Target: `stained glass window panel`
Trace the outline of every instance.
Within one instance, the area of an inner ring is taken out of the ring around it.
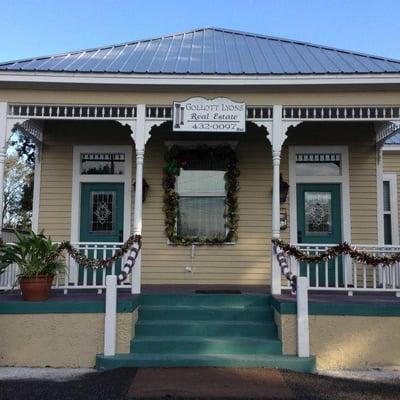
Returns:
[[[305,192],[305,230],[307,235],[328,235],[332,233],[332,197],[330,192],[313,192]]]
[[[103,192],[91,192],[91,224],[90,228],[91,232],[105,232],[110,233],[114,231],[115,227],[115,207],[116,191],[105,191]]]

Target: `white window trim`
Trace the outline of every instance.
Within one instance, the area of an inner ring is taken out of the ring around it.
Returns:
[[[73,146],[73,165],[72,188],[71,233],[71,242],[78,242],[80,241],[81,183],[124,183],[124,204],[123,241],[127,240],[131,233],[131,202],[132,180],[132,146],[126,145],[90,145],[82,146]],[[82,175],[80,170],[81,166],[80,154],[86,152],[107,152],[105,153],[116,152],[125,153],[125,165],[124,174],[118,175]]]
[[[289,180],[290,224],[290,241],[297,244],[297,190],[296,192],[297,183],[320,183],[322,184],[337,183],[341,184],[341,217],[342,241],[351,242],[351,229],[350,206],[349,164],[348,150],[348,146],[289,146]],[[341,176],[296,176],[296,153],[341,153]]]
[[[398,217],[398,207],[397,184],[397,173],[384,173],[382,179],[382,200],[381,198],[382,206],[382,211],[381,218],[383,236],[382,241],[384,245],[384,215],[388,213],[391,217],[391,223],[392,245],[399,245],[399,240]],[[384,212],[383,199],[383,184],[384,180],[389,182],[390,198],[390,212]]]

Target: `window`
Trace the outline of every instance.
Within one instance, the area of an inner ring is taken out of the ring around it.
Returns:
[[[383,226],[384,244],[389,245],[393,245],[398,244],[398,232],[397,209],[397,178],[396,174],[385,174],[383,178]]]
[[[115,224],[114,217],[115,219],[115,206],[116,192],[112,191],[102,192],[92,192],[90,202],[91,216],[90,231],[94,233],[98,233],[113,232]]]
[[[179,195],[179,202],[177,216],[177,231],[180,236],[184,236],[201,239],[205,238],[218,237],[222,238],[226,236],[225,219],[225,170],[223,164],[211,158],[205,159],[197,159],[188,160],[187,165],[181,169],[177,180],[177,192]]]
[[[341,176],[341,154],[333,153],[307,153],[303,154],[299,153],[301,154],[296,154],[296,176]]]
[[[305,191],[305,229],[306,235],[330,235],[332,232],[332,196],[331,192],[313,192]]]
[[[123,175],[125,166],[125,153],[81,153],[81,175]]]

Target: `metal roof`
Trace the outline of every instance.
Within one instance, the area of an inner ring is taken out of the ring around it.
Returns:
[[[285,39],[218,28],[206,28],[151,39],[50,56],[0,63],[0,71],[71,72],[92,73],[151,74],[223,74],[248,75],[295,74],[356,74],[379,73],[400,73],[400,60],[396,60]]]
[[[392,136],[388,139],[385,141],[385,145],[400,145],[400,133],[396,133],[396,134]]]

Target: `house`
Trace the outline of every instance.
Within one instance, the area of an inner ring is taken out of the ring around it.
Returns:
[[[309,332],[312,357],[296,357],[302,337],[296,329],[296,298],[289,293],[291,282],[282,276],[282,265],[273,250],[271,238],[293,243],[302,253],[314,257],[337,243],[347,242],[372,256],[398,254],[398,224],[394,209],[387,210],[387,183],[395,186],[398,161],[388,142],[400,127],[400,61],[296,41],[218,28],[209,28],[117,45],[0,64],[0,190],[3,180],[5,150],[11,133],[18,129],[38,144],[32,225],[58,241],[67,240],[88,258],[106,259],[133,234],[142,236],[142,249],[129,278],[118,286],[117,356],[97,356],[98,368],[112,368],[125,365],[158,366],[212,365],[217,366],[275,366],[307,371],[317,368],[346,368],[367,366],[400,365],[400,300],[400,264],[362,263],[347,254],[307,263],[285,253],[291,274],[309,277]],[[2,333],[0,362],[5,365],[93,366],[97,354],[102,352],[105,277],[119,272],[124,262],[116,261],[110,269],[89,270],[68,257],[69,275],[56,281],[53,301],[26,305],[14,295],[4,295],[0,305]],[[397,192],[390,186],[392,200]],[[11,280],[15,270],[6,271]]]

